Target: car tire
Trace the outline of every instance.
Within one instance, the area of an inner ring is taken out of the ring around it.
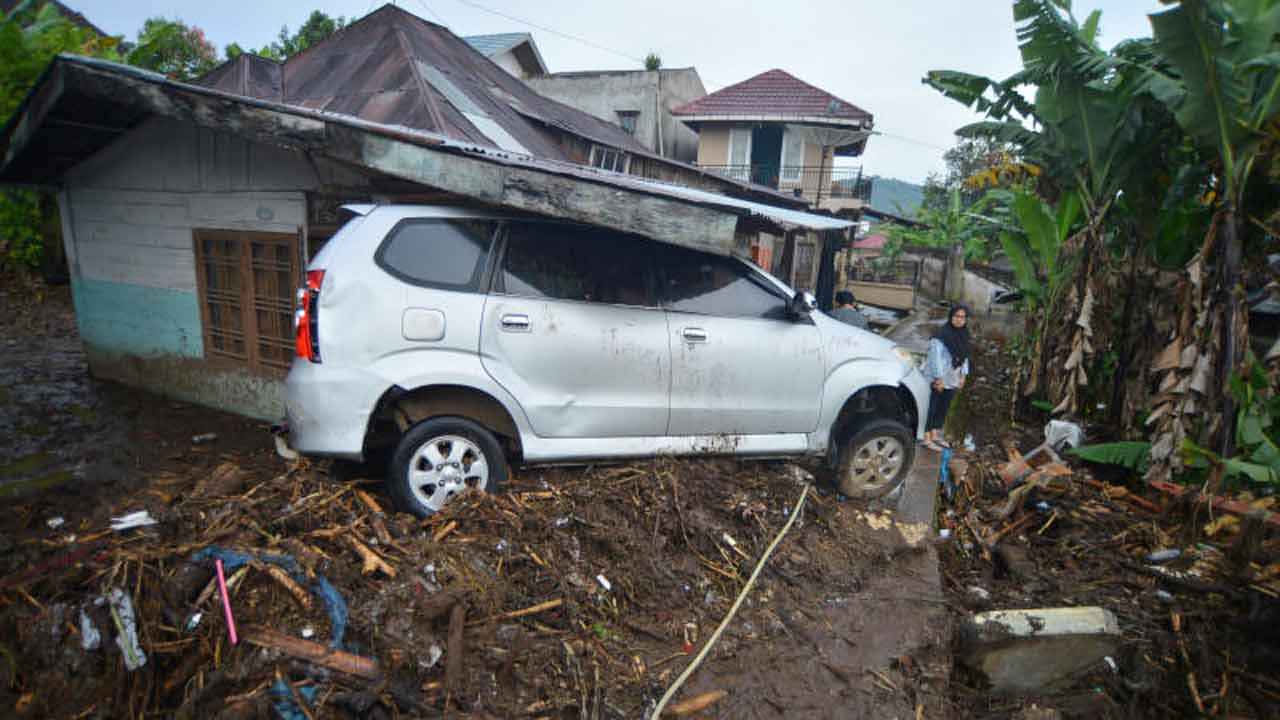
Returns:
[[[836,489],[846,496],[858,499],[875,499],[887,495],[900,486],[913,462],[915,447],[911,432],[901,423],[886,419],[877,419],[858,429],[841,447],[835,480]]]
[[[493,433],[475,422],[464,418],[445,416],[423,420],[412,427],[400,440],[389,466],[387,489],[398,509],[422,517],[427,517],[442,508],[449,499],[468,488],[488,492],[496,492],[508,477],[508,465],[501,447]]]

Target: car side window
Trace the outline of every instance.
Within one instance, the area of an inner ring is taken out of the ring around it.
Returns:
[[[666,246],[659,253],[658,270],[664,302],[670,310],[718,316],[763,318],[784,320],[789,319],[787,299],[766,286],[763,279],[755,277],[747,267],[736,260],[671,246]]]
[[[409,283],[453,290],[474,291],[478,289],[488,253],[497,227],[497,221],[472,219],[425,219],[405,221],[397,225],[383,242],[375,256],[375,260],[384,270]]]
[[[597,228],[545,222],[510,222],[508,226],[507,243],[499,276],[499,290],[511,295],[647,307],[656,306],[648,289],[649,243],[643,240]]]

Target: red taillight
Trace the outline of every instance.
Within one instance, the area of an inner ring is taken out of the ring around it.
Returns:
[[[325,272],[321,270],[307,271],[306,286],[298,290],[294,321],[295,329],[295,356],[317,363],[320,361],[318,330],[318,299]]]

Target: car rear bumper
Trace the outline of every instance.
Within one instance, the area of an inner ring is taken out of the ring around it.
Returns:
[[[362,459],[364,441],[371,414],[386,385],[376,376],[364,371],[314,363],[296,358],[286,379],[286,420],[289,446],[305,455],[335,457],[356,460]]]

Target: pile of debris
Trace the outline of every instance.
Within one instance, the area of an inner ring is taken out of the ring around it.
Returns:
[[[811,477],[792,465],[706,460],[573,470],[531,471],[514,480],[505,494],[468,494],[426,521],[390,511],[375,482],[335,482],[324,467],[301,463],[265,477],[226,462],[202,478],[163,473],[128,498],[68,510],[45,498],[20,507],[5,525],[8,546],[0,549],[0,704],[28,717],[132,717],[150,713],[181,717],[377,717],[433,715],[451,709],[475,717],[645,717],[726,613],[762,554],[777,535]],[[797,619],[818,618],[829,595],[855,593],[869,557],[888,546],[869,539],[895,530],[889,520],[873,527],[848,506],[813,493],[716,652],[770,657],[769,638],[807,631]],[[719,700],[718,712],[760,701],[698,690],[702,703]]]
[[[939,527],[951,540],[941,554],[945,588],[962,611],[956,619],[961,629],[951,695],[961,715],[1010,717],[1030,707],[1075,716],[1175,717],[1192,716],[1276,717],[1280,706],[1280,539],[1276,497],[1201,498],[1193,491],[1161,492],[1136,480],[1129,486],[1096,479],[1088,468],[1067,464],[1054,448],[1079,443],[1078,429],[1052,422],[1044,443],[1024,455],[1012,447],[962,454],[950,460],[945,488],[952,497],[940,505]]]

